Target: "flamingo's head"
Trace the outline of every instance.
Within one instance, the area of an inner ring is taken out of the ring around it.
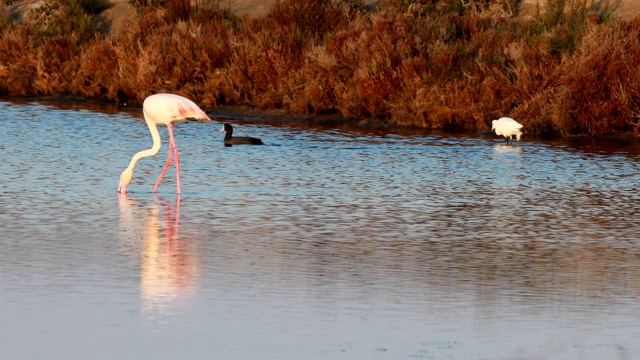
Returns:
[[[120,177],[120,182],[118,188],[118,192],[121,193],[126,193],[126,188],[131,181],[133,176],[133,170],[129,168],[126,168],[122,173]]]

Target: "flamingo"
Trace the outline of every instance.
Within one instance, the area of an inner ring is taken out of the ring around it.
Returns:
[[[500,136],[504,136],[508,143],[510,140],[511,142],[512,136],[516,136],[517,141],[520,141],[523,131],[522,132],[523,126],[513,119],[508,117],[503,117],[499,119],[492,121],[492,131],[495,130],[495,133]]]
[[[126,189],[133,177],[133,171],[139,159],[156,155],[161,147],[161,139],[157,128],[157,124],[163,124],[167,126],[169,135],[169,152],[167,161],[151,192],[155,193],[168,167],[175,159],[176,179],[177,193],[180,194],[179,160],[179,156],[173,134],[173,123],[190,119],[209,121],[211,120],[204,111],[199,108],[194,102],[184,97],[178,95],[162,93],[151,95],[145,99],[143,105],[143,115],[152,137],[153,143],[152,148],[136,153],[131,160],[128,167],[121,173],[118,189],[118,193],[126,193]]]

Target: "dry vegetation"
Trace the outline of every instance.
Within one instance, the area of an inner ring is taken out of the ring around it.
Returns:
[[[339,114],[348,119],[371,118],[393,124],[444,129],[486,129],[493,118],[511,116],[525,124],[529,135],[550,136],[640,134],[640,18],[616,19],[604,11],[592,11],[584,0],[549,0],[543,13],[528,19],[511,16],[518,5],[510,0],[461,1],[457,0],[382,0],[376,10],[368,11],[359,0],[278,0],[263,17],[242,17],[232,13],[217,1],[192,3],[188,0],[136,0],[130,3],[139,9],[139,16],[118,38],[104,37],[93,28],[91,18],[104,4],[97,0],[55,0],[21,23],[13,20],[4,6],[0,11],[0,96],[69,96],[136,104],[155,92],[174,92],[191,98],[207,108],[223,105],[247,105],[263,109],[281,109],[300,114]]]

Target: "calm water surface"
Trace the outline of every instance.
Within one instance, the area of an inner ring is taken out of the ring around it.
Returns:
[[[179,123],[175,132],[181,157],[182,195],[177,198],[173,168],[169,170],[156,196],[150,192],[166,158],[166,142],[157,156],[140,160],[127,196],[116,194],[119,175],[135,152],[151,147],[151,140],[140,112],[85,105],[36,102],[0,102],[0,147],[2,151],[0,199],[0,359],[639,359],[640,355],[640,155],[637,146],[528,141],[507,145],[495,136],[339,128],[282,121],[240,119]],[[235,134],[261,137],[267,145],[223,148],[220,126],[225,121],[235,124]],[[164,142],[167,128],[160,128]]]

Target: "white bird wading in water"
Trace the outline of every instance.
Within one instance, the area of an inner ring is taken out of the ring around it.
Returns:
[[[155,193],[167,169],[171,163],[175,161],[177,194],[181,193],[179,171],[179,156],[173,134],[173,123],[191,119],[211,121],[211,120],[204,111],[199,108],[194,102],[182,96],[171,94],[155,94],[146,98],[143,104],[143,115],[152,137],[153,143],[152,148],[136,153],[131,160],[129,165],[121,174],[118,189],[118,193],[126,193],[126,189],[133,177],[133,172],[137,162],[141,158],[153,156],[158,153],[161,147],[161,139],[157,128],[157,124],[163,124],[167,126],[169,135],[169,152],[167,161],[152,191]]]
[[[508,143],[512,140],[512,136],[516,136],[517,141],[520,141],[521,137],[523,133],[523,125],[522,125],[513,119],[508,117],[503,117],[499,119],[492,121],[492,132],[494,129],[496,134],[500,136],[504,136]]]

